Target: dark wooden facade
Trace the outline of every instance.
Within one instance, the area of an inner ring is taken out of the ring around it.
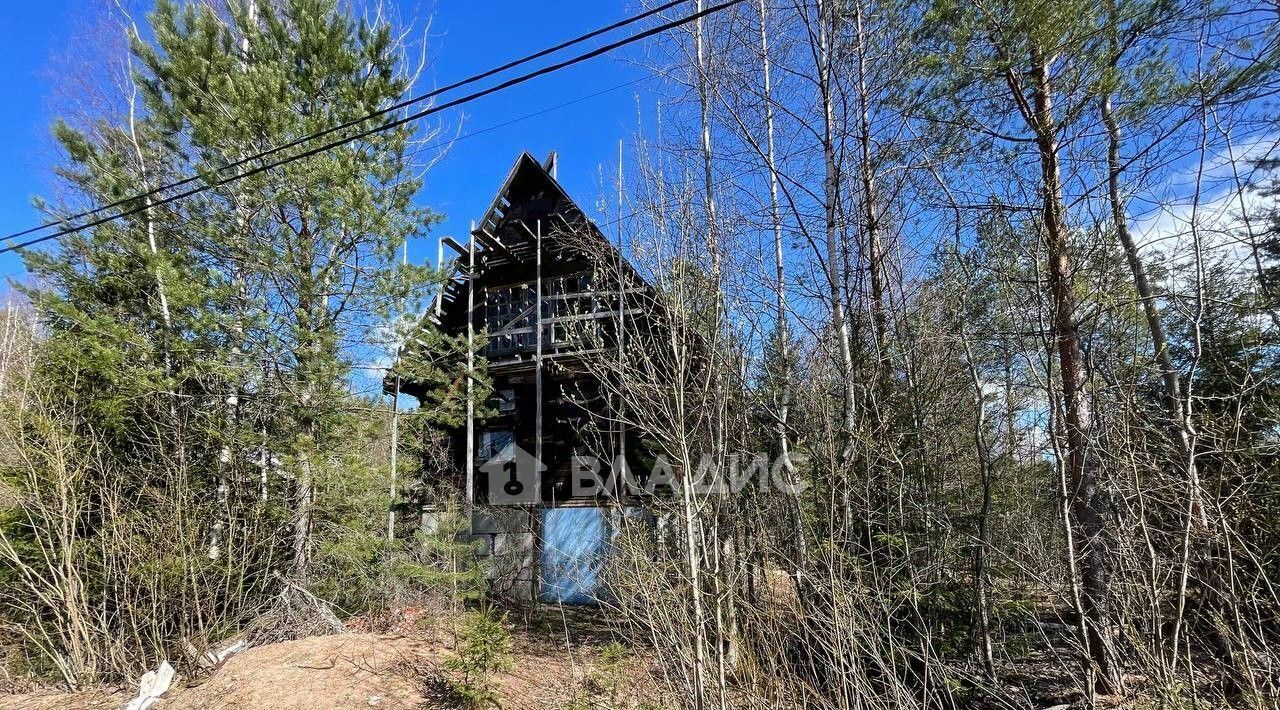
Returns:
[[[455,252],[455,271],[428,316],[446,334],[471,336],[492,382],[492,393],[485,404],[486,417],[468,415],[466,425],[450,432],[457,466],[471,504],[494,504],[486,464],[514,444],[542,463],[535,506],[545,507],[586,503],[597,496],[573,494],[573,456],[595,456],[607,477],[619,452],[634,447],[614,415],[622,405],[615,389],[600,385],[603,368],[591,366],[599,358],[617,357],[633,319],[645,317],[646,284],[554,179],[554,155],[543,164],[525,152],[519,157],[486,214],[474,226],[467,244],[447,239],[444,243]],[[415,383],[402,383],[403,392],[415,394]]]

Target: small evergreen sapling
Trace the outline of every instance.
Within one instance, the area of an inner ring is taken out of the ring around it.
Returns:
[[[490,608],[466,614],[460,625],[457,640],[457,656],[446,661],[444,665],[458,676],[448,680],[451,688],[471,707],[500,706],[493,675],[509,669],[513,666],[511,637],[505,627],[506,615],[498,616]]]

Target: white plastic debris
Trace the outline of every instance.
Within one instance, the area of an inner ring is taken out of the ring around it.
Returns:
[[[184,648],[189,658],[194,659],[199,667],[206,670],[220,667],[224,661],[231,656],[246,650],[249,646],[248,639],[242,639],[225,642],[221,648],[213,648],[201,651],[189,641],[184,639]]]
[[[175,671],[166,659],[155,671],[150,671],[143,675],[140,682],[139,695],[125,705],[124,710],[145,710],[153,705],[169,688],[175,676]]]
[[[246,650],[249,646],[248,639],[239,639],[225,645],[219,649],[207,653],[212,655],[213,666],[219,666],[231,656]]]

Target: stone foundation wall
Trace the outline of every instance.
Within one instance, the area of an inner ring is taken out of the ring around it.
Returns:
[[[480,555],[485,566],[490,590],[520,601],[533,601],[536,590],[538,553],[535,538],[535,511],[521,508],[490,508],[475,508],[472,515],[472,540],[480,543]]]

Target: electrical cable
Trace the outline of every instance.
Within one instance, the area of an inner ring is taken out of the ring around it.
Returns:
[[[665,4],[640,14],[635,15],[518,59],[389,106],[359,118],[345,122],[221,166],[214,173],[220,173],[315,139],[423,101],[431,99],[449,91],[468,85],[515,67],[546,56],[606,33],[634,23],[675,6],[688,0],[673,0]],[[171,184],[160,186],[147,192],[118,200],[112,203],[10,234],[0,239],[8,240],[89,216],[190,183],[200,178],[197,174]]]
[[[226,178],[221,178],[163,199],[94,220],[4,248],[0,248],[0,253],[10,252],[88,229],[174,202],[271,169],[345,145],[350,142],[392,129],[425,117],[484,97],[582,62],[675,28],[741,3],[743,0],[728,0],[722,3],[636,34],[552,65],[538,69],[476,92],[389,122],[302,152]]]

